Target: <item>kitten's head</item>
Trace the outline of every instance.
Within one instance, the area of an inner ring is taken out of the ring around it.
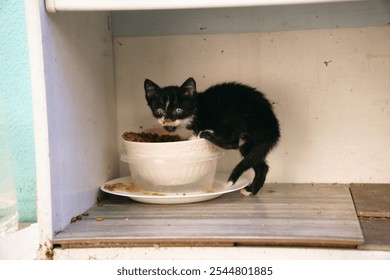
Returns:
[[[189,78],[180,86],[174,86],[160,87],[149,79],[146,79],[144,83],[145,95],[148,104],[153,114],[168,132],[174,132],[179,125],[188,126],[191,122],[196,109],[196,99],[197,95],[196,88],[196,84],[193,78]]]

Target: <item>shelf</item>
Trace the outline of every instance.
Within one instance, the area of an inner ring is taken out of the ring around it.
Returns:
[[[328,1],[322,0],[296,0],[292,1],[280,0],[273,1],[267,0],[226,1],[221,0],[213,1],[166,1],[148,0],[139,2],[123,0],[45,0],[47,12],[96,11],[112,11],[112,17],[113,36],[145,36],[236,33],[261,32],[270,32],[292,30],[325,29],[334,28],[358,28],[372,26],[383,26],[389,24],[390,8],[390,2],[385,0],[366,1],[358,0],[349,0],[345,1],[335,0]]]
[[[75,257],[83,248],[87,258],[98,256],[124,258],[134,256],[132,247],[144,242],[156,253],[165,251],[154,248],[155,244],[229,246],[232,258],[246,258],[248,250],[257,256],[264,255],[264,247],[235,245],[278,245],[303,247],[304,254],[308,247],[333,247],[383,250],[388,247],[388,218],[357,217],[349,188],[330,185],[316,189],[316,185],[292,187],[276,184],[275,189],[263,188],[263,195],[243,200],[237,192],[206,203],[164,207],[163,212],[155,205],[141,205],[131,201],[103,200],[103,206],[94,206],[100,184],[126,174],[128,168],[117,159],[122,149],[119,134],[149,121],[152,116],[145,106],[142,83],[146,76],[162,84],[181,82],[190,75],[196,77],[200,90],[221,81],[236,80],[261,89],[273,101],[282,125],[284,139],[270,157],[272,167],[268,182],[386,183],[390,181],[386,168],[389,164],[389,110],[388,97],[390,1],[271,1],[207,1],[179,1],[81,0],[30,0],[25,2],[34,111],[35,149],[37,164],[37,203],[39,226],[39,255],[45,258],[62,256]],[[231,152],[221,163],[218,171],[230,172],[240,154]],[[389,257],[388,253],[356,250],[348,250],[350,256]],[[82,219],[70,224],[72,217],[88,212]],[[231,227],[222,232],[224,222],[242,227]],[[197,252],[207,257],[208,249],[204,247]],[[222,255],[226,252],[218,247],[216,254]],[[193,249],[187,247],[186,255],[192,254]],[[325,257],[335,258],[334,250]],[[104,217],[103,221],[96,221],[96,215]],[[372,209],[365,207],[362,211],[372,213]]]
[[[165,1],[157,0],[131,1],[127,0],[46,0],[46,8],[48,12],[67,11],[112,11],[135,10],[156,10],[179,9],[213,8],[236,7],[264,6],[273,5],[284,5],[317,3],[332,2],[363,1],[361,0],[280,0],[246,0],[242,1],[234,0],[216,0],[212,1],[206,0],[192,0],[188,1],[176,0]]]
[[[335,247],[346,248],[355,247],[364,241],[349,190],[348,185],[274,184],[268,184],[263,187],[258,196],[248,198],[244,197],[238,192],[230,193],[214,200],[201,203],[166,205],[150,205],[133,202],[127,198],[105,195],[101,202],[94,206],[59,233],[52,240],[53,244],[59,245],[63,248],[122,247],[154,246],[156,244],[169,247],[174,246],[222,246],[257,245],[319,247]]]
[[[337,3],[308,3],[304,5],[287,5],[207,9],[200,9],[172,10],[112,11],[112,30],[114,37],[133,36],[157,36],[174,35],[244,33],[289,31],[294,30],[306,30],[352,28],[358,28],[374,26],[385,26],[389,24],[390,12],[390,1],[377,0],[373,1],[343,2]]]

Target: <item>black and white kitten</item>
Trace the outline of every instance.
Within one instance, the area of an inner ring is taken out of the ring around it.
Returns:
[[[178,126],[183,125],[197,136],[204,138],[224,149],[239,149],[243,158],[233,170],[229,178],[229,183],[233,185],[246,170],[253,168],[255,175],[252,183],[240,192],[247,196],[256,194],[264,184],[269,168],[265,160],[268,153],[277,143],[280,137],[279,123],[273,111],[271,104],[262,93],[251,87],[237,83],[225,83],[212,86],[202,93],[196,91],[196,84],[193,78],[189,78],[180,86],[174,86],[160,87],[149,79],[145,80],[144,84],[146,100],[155,118],[157,118],[167,131],[174,132]]]

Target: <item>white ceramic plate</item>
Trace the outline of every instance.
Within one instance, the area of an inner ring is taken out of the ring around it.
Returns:
[[[101,186],[101,190],[107,193],[122,196],[126,196],[136,201],[151,204],[178,204],[199,202],[214,199],[226,193],[237,191],[247,186],[249,182],[247,179],[243,178],[238,179],[234,185],[230,186],[227,183],[228,174],[217,173],[213,185],[201,192],[188,193],[182,194],[167,194],[147,192],[143,191],[132,184],[131,176],[115,179],[107,182]],[[107,188],[107,185],[111,185],[111,188]]]

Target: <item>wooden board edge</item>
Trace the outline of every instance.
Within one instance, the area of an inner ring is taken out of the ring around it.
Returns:
[[[53,240],[52,243],[55,247],[60,247],[64,249],[75,248],[96,248],[119,247],[222,247],[245,246],[270,246],[293,247],[318,247],[341,248],[356,248],[364,243],[363,239],[346,240],[340,239],[278,239],[270,238],[232,239],[228,238],[214,239],[191,239],[187,238],[188,239],[108,239],[98,239],[57,240]]]
[[[390,218],[390,212],[386,212],[368,211],[357,211],[357,213],[358,217],[367,218]]]
[[[361,250],[376,251],[390,251],[390,245],[386,245],[370,244],[361,244],[363,245],[358,245],[357,249]]]

